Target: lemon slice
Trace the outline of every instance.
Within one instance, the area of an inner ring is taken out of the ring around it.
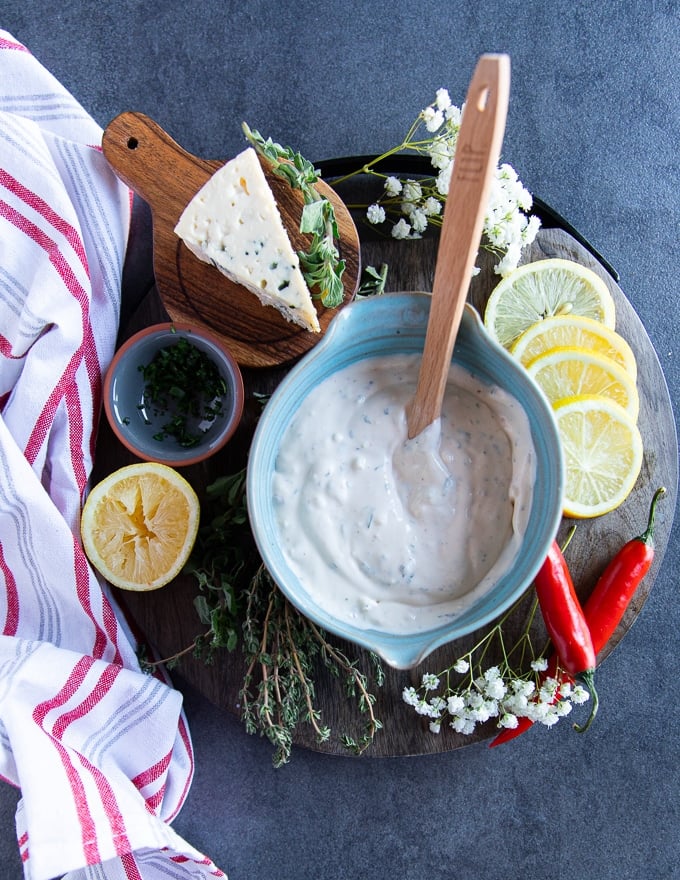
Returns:
[[[165,585],[178,574],[188,559],[196,539],[200,511],[198,498],[189,483],[174,469],[158,463],[146,462],[131,465],[118,469],[93,488],[84,505],[81,518],[81,533],[84,549],[93,566],[112,584],[123,589],[141,591],[153,590]]]
[[[566,314],[582,315],[601,322],[611,329],[615,328],[615,306],[609,289],[604,281],[592,270],[576,262],[559,258],[552,258],[526,264],[515,269],[502,279],[492,292],[485,309],[484,324],[493,337],[505,347],[510,348],[523,332],[539,321],[555,315]]]
[[[564,515],[576,518],[596,517],[611,511],[621,505],[633,489],[642,465],[643,443],[635,422],[621,406],[610,399],[597,396],[579,396],[559,401],[553,408],[562,443],[566,470],[564,504]]]
[[[606,326],[601,322],[589,317],[571,314],[550,317],[537,322],[527,329],[512,345],[511,352],[525,367],[534,359],[550,349],[561,347],[577,347],[586,349],[614,360],[627,371],[634,381],[637,377],[637,364],[635,356],[629,344],[620,334]]]
[[[553,348],[531,361],[526,368],[528,373],[537,383],[552,404],[565,398],[583,395],[598,395],[610,398],[623,407],[635,422],[639,411],[639,397],[635,382],[624,368],[610,359],[583,349],[574,347]]]

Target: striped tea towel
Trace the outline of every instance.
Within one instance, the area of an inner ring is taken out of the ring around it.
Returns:
[[[140,673],[132,640],[118,618],[111,600],[87,563],[77,536],[80,507],[91,469],[104,372],[113,353],[120,305],[121,275],[130,218],[130,194],[111,171],[100,150],[102,131],[67,92],[12,35],[0,30],[0,580],[0,625],[0,776],[21,790],[16,829],[26,879],[47,880],[66,873],[69,880],[159,880],[224,876],[211,862],[178,837],[168,825],[184,803],[193,773],[192,749],[178,694],[164,680]]]

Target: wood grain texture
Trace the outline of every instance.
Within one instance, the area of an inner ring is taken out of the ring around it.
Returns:
[[[154,121],[141,113],[127,112],[115,118],[105,130],[102,143],[105,156],[119,177],[149,204],[153,219],[153,251],[155,279],[159,295],[170,319],[205,327],[221,337],[242,366],[269,367],[295,360],[314,346],[321,337],[285,320],[273,307],[263,307],[253,294],[229,279],[212,266],[196,258],[175,234],[174,229],[184,208],[224,161],[201,159],[185,151]],[[343,306],[353,299],[361,272],[359,239],[352,217],[342,201],[324,182],[318,182],[318,190],[331,201],[336,213],[341,258],[345,260]],[[303,195],[272,172],[266,160],[259,158],[295,250],[307,250],[311,237],[299,232]],[[338,309],[326,309],[315,298],[321,331],[326,329]]]
[[[598,519],[580,522],[566,554],[582,601],[588,596],[607,561],[627,540],[643,531],[653,490],[665,484],[669,495],[659,503],[656,535],[657,553],[651,568],[614,636],[598,660],[602,661],[617,647],[641,611],[652,588],[668,542],[677,493],[678,471],[678,447],[668,390],[655,352],[642,324],[621,289],[582,246],[561,230],[543,230],[526,256],[530,260],[559,256],[583,262],[603,277],[613,294],[617,310],[617,328],[630,344],[638,360],[641,406],[639,422],[645,445],[644,465],[634,491],[618,510]],[[427,723],[401,701],[403,687],[418,682],[425,671],[437,672],[447,667],[484,633],[479,631],[460,641],[440,648],[415,669],[405,673],[387,669],[385,685],[377,691],[376,713],[385,725],[366,754],[384,756],[437,753],[455,749],[495,735],[494,721],[478,729],[472,737],[465,737],[444,726],[439,736],[429,732]],[[143,637],[162,656],[169,656],[189,644],[201,629],[192,605],[197,590],[192,578],[181,577],[160,592],[148,594],[119,594]],[[436,238],[410,242],[372,241],[363,246],[363,261],[374,266],[386,261],[390,266],[390,290],[431,290],[437,249]],[[244,419],[235,440],[211,461],[185,470],[202,498],[205,484],[221,473],[229,473],[243,465],[259,406],[252,398],[253,391],[270,391],[285,373],[285,367],[277,370],[244,370],[248,401]],[[211,667],[189,656],[183,659],[177,671],[182,681],[196,688],[217,706],[238,715],[240,690],[244,668],[241,654],[223,652]],[[361,721],[344,694],[343,685],[320,670],[316,689],[323,722],[333,727],[332,740],[318,746],[309,727],[300,726],[296,739],[297,745],[333,754],[347,754],[337,739],[342,732],[361,733]],[[100,431],[95,479],[132,460],[104,425]],[[469,300],[481,311],[496,280],[490,260],[482,252],[479,263],[482,271],[472,281]],[[160,300],[152,293],[142,306],[127,333],[164,315]],[[527,603],[508,622],[505,632],[509,639],[523,628]],[[365,664],[368,655],[347,645],[346,650]],[[544,636],[540,623],[533,629],[539,645]],[[572,523],[565,519],[559,532],[562,539]],[[527,736],[540,736],[543,732],[538,727]],[[606,704],[600,707],[601,715],[607,712]]]

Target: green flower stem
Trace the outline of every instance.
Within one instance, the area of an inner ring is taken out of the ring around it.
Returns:
[[[594,670],[588,670],[575,677],[585,685],[589,692],[591,697],[591,712],[585,724],[583,725],[574,724],[574,730],[580,733],[586,732],[591,725],[597,714],[599,706],[599,698],[594,681]]]
[[[410,141],[411,137],[420,123],[416,122],[405,139],[398,145],[389,149],[371,160],[355,170],[333,180],[333,186],[337,185],[355,177],[361,174],[369,174],[385,178],[388,176],[379,172],[372,171],[374,167],[389,157],[396,155],[406,150],[410,150],[418,154],[423,154],[427,153],[427,147],[431,145],[431,139],[427,139],[420,141]]]

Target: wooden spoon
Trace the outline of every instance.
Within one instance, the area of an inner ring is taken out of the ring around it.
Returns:
[[[431,308],[415,397],[407,407],[408,437],[414,438],[439,417],[456,336],[458,331],[481,238],[492,178],[498,163],[507,113],[510,82],[510,58],[506,55],[486,54],[479,59],[469,86],[456,148],[454,166],[445,208],[434,278]]]

